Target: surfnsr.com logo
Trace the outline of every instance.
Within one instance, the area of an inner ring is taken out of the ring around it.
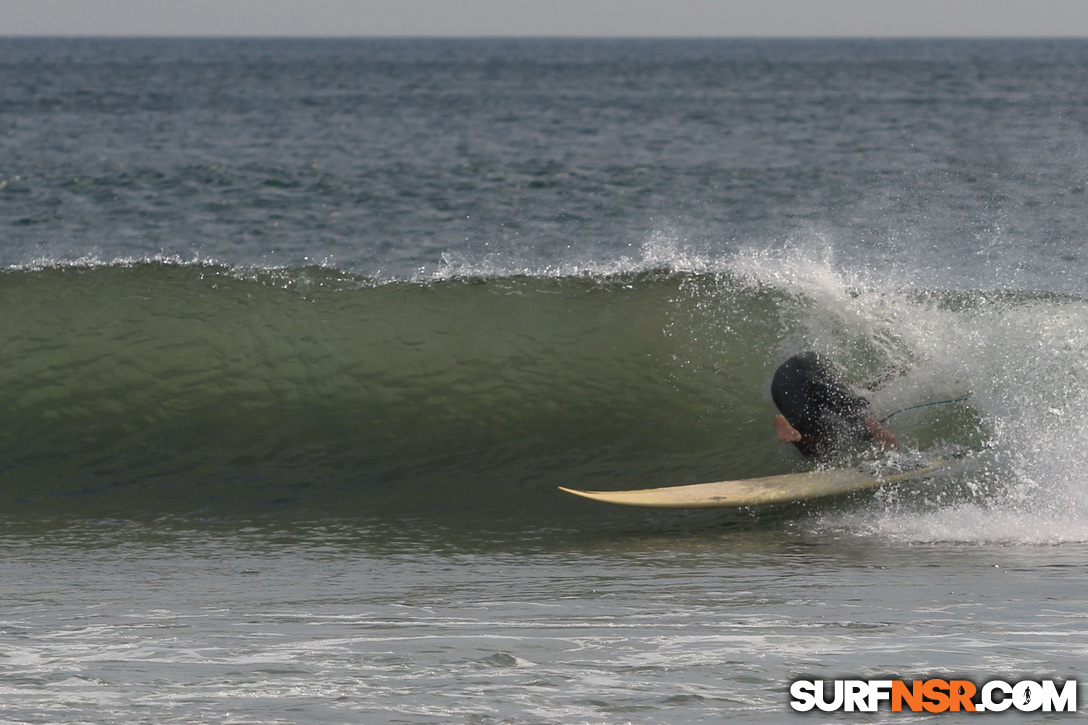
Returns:
[[[893,712],[907,711],[936,713],[951,712],[1003,712],[1011,709],[1020,712],[1077,712],[1077,684],[1075,680],[1067,680],[1061,683],[1051,680],[1032,681],[1026,680],[1011,684],[1000,680],[991,680],[980,687],[967,680],[927,679],[907,682],[902,680],[796,680],[790,686],[791,706],[795,711],[806,712],[816,709],[823,711],[876,712],[886,702]]]

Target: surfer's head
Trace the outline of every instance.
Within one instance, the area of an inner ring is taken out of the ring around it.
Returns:
[[[771,392],[775,404],[789,423],[801,436],[793,444],[807,457],[826,457],[852,441],[871,439],[872,435],[865,422],[869,415],[869,404],[866,399],[853,393],[848,382],[827,359],[814,352],[805,352],[791,357],[778,368],[772,381]]]

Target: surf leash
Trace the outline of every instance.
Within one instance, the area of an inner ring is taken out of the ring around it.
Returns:
[[[882,425],[890,418],[903,412],[919,408],[931,406],[965,401],[970,397],[969,395],[958,398],[938,401],[924,403],[903,408],[892,413],[883,418],[879,421]]]

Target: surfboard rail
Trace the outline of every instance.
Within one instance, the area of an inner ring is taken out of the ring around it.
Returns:
[[[790,503],[864,490],[924,476],[945,464],[943,460],[920,462],[906,470],[893,466],[883,470],[878,466],[871,467],[837,468],[745,479],[654,488],[613,491],[589,491],[560,486],[560,490],[583,498],[616,505],[666,509],[733,508]]]

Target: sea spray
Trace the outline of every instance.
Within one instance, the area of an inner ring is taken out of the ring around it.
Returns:
[[[944,397],[970,396],[962,405],[908,411],[893,422],[903,438],[924,449],[952,444],[976,451],[927,487],[905,486],[910,496],[879,495],[869,507],[823,518],[820,525],[921,540],[1080,541],[1088,537],[1088,526],[1083,521],[1088,492],[1082,473],[1088,461],[1088,374],[1084,365],[1088,350],[1088,304],[1073,296],[1018,292],[931,290],[912,286],[909,278],[894,286],[865,270],[839,271],[830,258],[760,252],[743,257],[738,267],[746,277],[792,295],[784,311],[783,339],[793,346],[822,350],[857,376],[873,372],[880,363],[909,367],[908,374],[870,396],[878,413]],[[939,439],[924,433],[941,429]]]

